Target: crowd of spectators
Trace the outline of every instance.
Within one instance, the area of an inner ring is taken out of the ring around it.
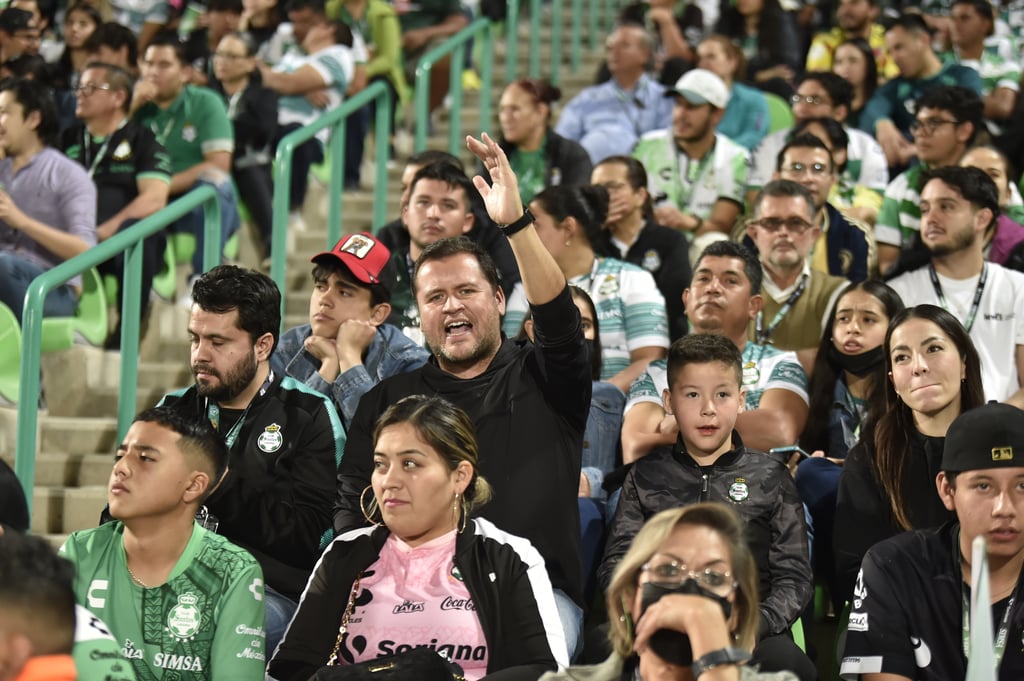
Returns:
[[[963,677],[970,633],[971,538],[987,538],[1000,681],[1024,675],[1024,611],[1018,599],[1024,543],[1024,202],[1020,193],[1022,14],[984,0],[937,0],[916,8],[877,0],[652,2],[624,7],[595,83],[568,101],[544,79],[514,79],[499,95],[495,133],[466,140],[476,168],[437,150],[407,159],[398,218],[312,254],[308,323],[281,332],[280,291],[265,274],[228,264],[202,272],[203,212],[188,213],[143,246],[143,289],[161,269],[171,233],[196,241],[186,303],[192,383],[139,414],[118,445],[101,526],[71,535],[60,550],[77,571],[54,562],[49,580],[74,594],[138,678],[309,680],[321,666],[352,665],[423,646],[439,651],[469,678],[567,678],[571,661],[608,659],[591,678],[815,679],[812,595],[818,587],[848,635],[842,677],[886,681]],[[0,13],[0,164],[0,301],[18,315],[30,280],[205,184],[220,202],[222,251],[246,204],[265,257],[270,253],[270,160],[279,141],[377,80],[401,95],[424,52],[464,27],[473,11],[454,1],[290,0],[77,4],[59,9],[17,0]],[[11,626],[24,654],[0,658],[0,675],[36,655],[59,667],[70,652],[83,675],[89,632],[50,644],[20,604]],[[299,228],[310,168],[325,159],[322,135],[298,146],[290,184],[290,229]],[[353,117],[344,177],[355,187],[370,110]],[[72,315],[82,283],[74,279],[47,297],[45,315]],[[442,60],[432,76],[431,111],[443,104],[449,68]],[[28,518],[12,504],[0,520],[21,533]],[[931,578],[943,609],[905,599],[928,591]],[[100,269],[118,279],[125,265],[117,258]]]

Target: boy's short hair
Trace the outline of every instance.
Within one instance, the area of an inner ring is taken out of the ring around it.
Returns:
[[[142,411],[134,418],[133,422],[155,423],[177,434],[180,438],[177,445],[181,451],[192,463],[197,464],[210,476],[210,483],[203,497],[208,496],[218,484],[227,466],[229,453],[222,437],[213,428],[208,419],[191,417],[171,406],[159,406]]]
[[[57,555],[47,541],[37,536],[25,535],[12,531],[0,536],[0,617],[13,624],[15,631],[24,635],[31,641],[34,655],[51,655],[70,654],[74,643],[75,623],[75,598],[73,587],[75,569],[71,562]]]
[[[734,370],[738,387],[742,385],[742,354],[733,342],[724,336],[716,334],[689,334],[675,341],[669,349],[667,361],[667,374],[669,391],[671,390],[679,372],[689,364],[706,364],[718,362]]]

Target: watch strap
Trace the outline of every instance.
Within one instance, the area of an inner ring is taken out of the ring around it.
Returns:
[[[695,681],[699,680],[700,676],[709,670],[715,667],[725,665],[737,665],[745,663],[751,659],[751,654],[745,649],[734,647],[727,647],[709,652],[694,661],[691,668]]]
[[[513,235],[530,225],[534,223],[536,219],[527,206],[523,205],[524,213],[518,220],[506,225],[498,225],[502,232],[508,237]]]

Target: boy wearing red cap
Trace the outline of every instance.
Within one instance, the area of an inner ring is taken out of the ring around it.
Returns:
[[[390,298],[394,275],[389,263],[391,254],[386,246],[367,233],[344,236],[331,250],[312,257],[314,289],[310,297],[309,323],[291,329],[283,334],[271,359],[271,367],[278,374],[290,376],[319,392],[332,398],[347,428],[363,394],[385,378],[418,368],[426,362],[430,352],[404,335],[398,328],[385,322],[391,311]]]

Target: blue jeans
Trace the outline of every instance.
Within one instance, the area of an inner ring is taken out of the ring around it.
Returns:
[[[552,590],[565,636],[570,663],[574,660],[579,651],[583,622],[583,610],[563,591],[557,588]]]
[[[266,661],[270,660],[283,637],[299,604],[266,585],[264,589],[266,609]]]
[[[189,191],[204,185],[210,186],[216,191],[221,213],[220,250],[221,255],[227,242],[240,226],[240,219],[235,192],[229,176],[217,183],[202,179],[198,180]],[[205,241],[204,230],[204,212],[201,205],[169,225],[166,231],[190,233],[195,236],[196,246],[192,261],[192,274],[197,275],[203,273],[203,253]]]
[[[46,270],[38,265],[10,252],[0,252],[0,302],[10,308],[18,320],[22,320],[26,293],[32,281]],[[51,291],[44,300],[43,315],[49,317],[68,317],[74,315],[77,304],[77,296],[71,286],[65,284]]]

